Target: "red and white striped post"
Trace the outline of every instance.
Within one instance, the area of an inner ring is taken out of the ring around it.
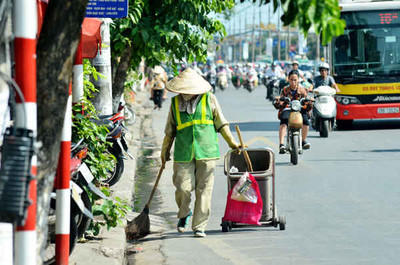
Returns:
[[[73,104],[77,103],[82,99],[84,95],[83,74],[83,45],[82,36],[78,47],[76,52],[73,69],[73,73],[72,94],[72,100]]]
[[[71,148],[71,134],[72,122],[71,118],[72,112],[72,105],[71,86],[70,86],[63,127],[59,159],[57,170],[56,196],[56,265],[68,265],[69,256],[70,218],[70,170]]]
[[[20,99],[17,97],[15,125],[20,128],[26,128],[32,130],[35,138],[37,134],[37,121],[36,86],[36,59],[37,15],[37,5],[36,0],[14,0],[13,4],[14,34],[15,38],[14,42],[15,64],[15,80],[23,92],[26,104],[27,115],[26,120],[26,126],[24,123],[24,116],[23,105]],[[35,179],[30,182],[29,189],[29,197],[32,203],[28,208],[27,218],[23,226],[17,226],[15,237],[15,265],[36,264],[37,252],[36,243],[37,239],[36,228],[36,220],[37,194],[36,189],[37,183]],[[33,155],[31,173],[35,178],[37,174],[37,157]]]

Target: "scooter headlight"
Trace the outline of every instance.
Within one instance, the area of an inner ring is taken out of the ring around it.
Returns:
[[[296,100],[294,101],[292,101],[291,105],[291,109],[295,111],[300,111],[301,109],[301,105],[300,101]]]

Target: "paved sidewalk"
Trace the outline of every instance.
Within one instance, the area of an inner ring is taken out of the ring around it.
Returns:
[[[78,265],[100,265],[104,264],[111,265],[119,265],[126,264],[125,256],[126,244],[125,232],[124,227],[127,221],[122,219],[124,226],[119,225],[109,230],[102,228],[99,235],[93,239],[85,243],[78,243],[69,259],[69,264]],[[137,93],[135,102],[133,106],[137,116],[136,123],[128,127],[129,131],[127,138],[130,151],[135,158],[134,160],[129,159],[125,161],[125,167],[123,175],[118,183],[111,187],[112,197],[118,197],[129,202],[132,206],[132,200],[135,189],[135,175],[137,164],[137,159],[140,155],[141,146],[142,130],[144,122],[144,117],[148,116],[148,113],[152,111],[152,106],[149,101],[147,91],[144,90]]]
[[[163,242],[168,236],[167,234],[172,231],[176,231],[176,204],[174,200],[169,200],[174,197],[166,195],[174,191],[171,179],[173,171],[172,167],[173,163],[169,160],[162,174],[156,194],[156,198],[160,199],[156,202],[152,202],[150,209],[150,214],[151,234],[144,238],[134,241],[128,242],[127,260],[129,265],[137,264],[144,265],[162,264],[165,263],[166,255],[165,250],[163,247]],[[151,117],[151,132],[153,135],[154,146],[158,147],[152,155],[158,163],[153,167],[155,175],[161,163],[160,156],[161,147],[164,135],[164,129],[168,114],[170,104],[170,100],[173,96],[173,93],[168,93],[169,98],[164,102],[161,110],[153,110]],[[155,178],[151,183],[153,185]],[[147,201],[148,196],[145,197]]]

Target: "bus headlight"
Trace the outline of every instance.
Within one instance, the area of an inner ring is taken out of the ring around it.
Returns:
[[[338,103],[343,105],[356,104],[361,104],[361,103],[356,97],[348,96],[335,95],[335,97]]]

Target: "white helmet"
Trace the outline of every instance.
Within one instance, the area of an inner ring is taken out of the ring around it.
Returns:
[[[329,71],[329,64],[325,62],[322,62],[319,66],[319,71],[323,69],[325,69]]]

